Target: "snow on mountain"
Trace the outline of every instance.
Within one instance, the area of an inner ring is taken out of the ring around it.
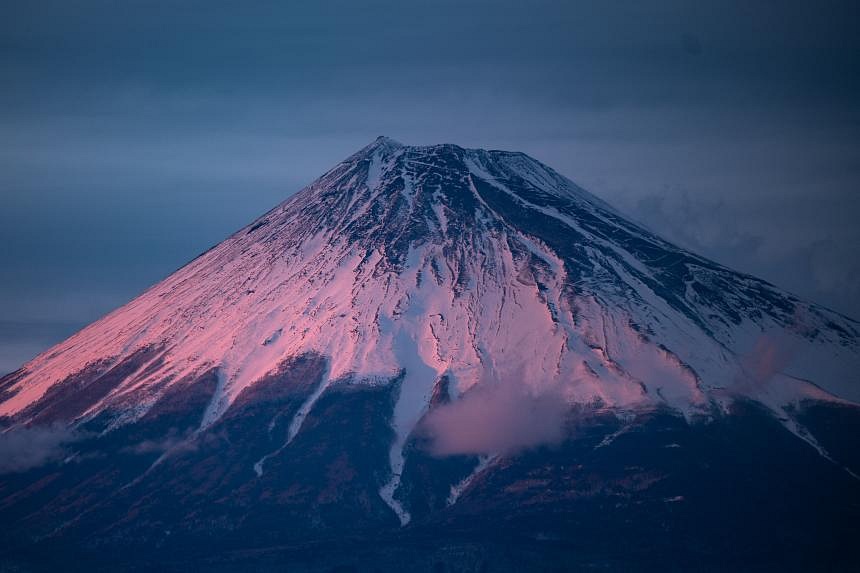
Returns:
[[[380,493],[405,523],[410,518],[394,496],[403,464],[403,445],[427,409],[436,381],[446,375],[454,398],[475,386],[514,382],[532,397],[559,387],[567,402],[624,410],[663,404],[692,418],[722,408],[737,396],[754,399],[780,414],[798,435],[785,408],[805,398],[860,402],[860,325],[855,321],[792,296],[759,279],[733,271],[674,246],[636,224],[551,169],[522,153],[465,149],[450,144],[415,148],[381,137],[330,170],[312,184],[119,309],[87,327],[0,381],[0,416],[21,424],[38,418],[50,408],[64,410],[63,419],[83,421],[108,412],[113,428],[139,419],[172,387],[217,367],[217,388],[205,412],[201,430],[217,422],[244,389],[277,370],[285,359],[311,351],[327,358],[327,375],[291,420],[286,443],[301,432],[304,419],[332,383],[401,384],[392,420],[396,438],[390,454],[392,479]],[[83,388],[59,406],[51,394],[79,382]],[[106,372],[99,383],[80,382]],[[265,472],[265,458],[254,469]]]

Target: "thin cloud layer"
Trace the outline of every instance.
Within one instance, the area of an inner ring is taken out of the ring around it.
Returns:
[[[434,409],[424,418],[422,430],[430,440],[429,450],[431,454],[439,457],[460,454],[511,454],[534,447],[559,443],[565,437],[565,424],[569,406],[559,386],[553,385],[541,388],[537,391],[517,381],[508,381],[482,383],[471,389],[457,400]]]
[[[68,446],[82,438],[80,434],[71,429],[58,426],[44,427],[18,428],[0,434],[0,474],[26,471],[51,463],[60,462],[70,454]]]

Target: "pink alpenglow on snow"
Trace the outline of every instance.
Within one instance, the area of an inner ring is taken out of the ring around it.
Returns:
[[[320,401],[338,385],[400,385],[390,421],[394,437],[389,456],[391,479],[380,493],[405,523],[409,519],[396,500],[405,447],[418,426],[432,437],[432,453],[494,455],[557,442],[563,435],[566,411],[577,404],[617,412],[660,406],[692,419],[726,407],[738,396],[757,400],[778,414],[792,431],[803,432],[790,415],[792,405],[807,398],[855,402],[860,401],[858,323],[679,248],[624,218],[616,210],[541,163],[521,153],[465,149],[452,145],[412,147],[381,137],[302,190],[124,306],[47,351],[0,381],[0,415],[14,424],[59,420],[73,426],[106,415],[111,430],[141,419],[172,388],[214,371],[214,392],[197,431],[203,431],[222,419],[243,391],[270,377],[288,360],[310,353],[325,358],[325,376],[307,395],[289,423],[282,448],[298,437]],[[775,337],[799,350],[791,361],[763,343],[747,358],[756,341]],[[450,381],[451,403],[430,409],[433,390],[443,375]],[[253,465],[258,477],[278,449]],[[164,443],[146,443],[140,448],[165,448]]]

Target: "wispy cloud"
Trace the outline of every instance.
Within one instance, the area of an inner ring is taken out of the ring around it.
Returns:
[[[82,434],[64,426],[51,426],[47,427],[16,428],[0,434],[0,473],[22,472],[48,464],[61,461],[71,454],[69,446],[84,437]]]
[[[461,454],[509,454],[546,444],[556,444],[564,438],[566,418],[570,409],[560,387],[554,384],[537,389],[512,379],[494,382],[490,381],[479,384],[468,391],[457,400],[432,410],[423,421],[422,430],[430,439],[430,452],[437,456]]]

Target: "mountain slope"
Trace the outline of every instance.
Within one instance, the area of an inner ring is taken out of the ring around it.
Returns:
[[[529,451],[562,442],[588,426],[607,430],[597,443],[607,447],[655,413],[693,425],[727,417],[751,404],[755,419],[771,416],[787,435],[843,477],[828,476],[850,490],[857,467],[833,431],[814,431],[830,414],[808,415],[810,403],[853,419],[860,396],[860,324],[679,248],[627,220],[605,203],[525,154],[445,146],[411,147],[380,137],[283,203],[124,306],[0,380],[0,420],[8,433],[53,425],[74,431],[72,460],[51,468],[53,485],[26,490],[53,514],[15,514],[23,485],[10,478],[0,503],[36,532],[100,531],[99,522],[128,543],[137,527],[163,529],[180,522],[190,531],[232,531],[217,503],[244,506],[242,521],[273,531],[301,523],[321,531],[340,530],[345,513],[352,528],[430,523],[472,508],[481,495],[497,496],[500,489],[483,482]],[[144,526],[116,519],[131,506]],[[267,514],[259,500],[276,498],[280,509]],[[188,510],[167,516],[168,499]],[[505,512],[525,506],[508,501]],[[565,474],[552,463],[556,480]]]

